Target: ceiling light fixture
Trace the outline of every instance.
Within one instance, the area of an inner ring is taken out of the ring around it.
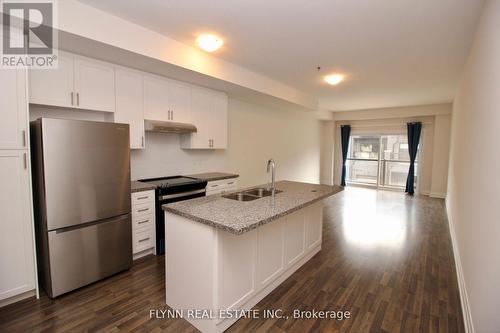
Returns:
[[[199,47],[203,50],[209,52],[213,52],[220,48],[223,45],[224,41],[220,38],[214,35],[210,34],[202,34],[196,40]]]
[[[324,79],[328,84],[332,85],[336,85],[340,83],[344,78],[344,75],[340,74],[332,74],[324,77]]]

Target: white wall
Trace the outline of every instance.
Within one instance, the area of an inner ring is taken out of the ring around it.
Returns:
[[[433,155],[432,161],[430,196],[437,197],[445,198],[446,194],[447,186],[449,162],[449,151],[451,127],[451,115],[437,115],[434,119]]]
[[[499,331],[500,325],[500,262],[498,257],[500,253],[500,150],[499,146],[500,122],[500,1],[487,1],[476,34],[458,93],[454,102],[450,162],[447,201],[448,216],[453,233],[457,266],[462,270],[459,274],[462,296],[462,301],[468,302],[475,332],[486,333]],[[465,315],[468,320],[468,309],[465,305]]]
[[[274,158],[277,164],[276,173],[278,181],[283,179],[319,183],[320,177],[321,123],[311,112],[272,110],[230,98],[228,113],[228,138],[229,146],[227,150],[181,150],[179,142],[180,138],[179,134],[146,133],[146,150],[131,150],[131,174],[132,179],[216,171],[234,172],[240,174],[239,186],[249,186],[268,182],[266,163],[269,158]],[[51,109],[35,106],[30,106],[30,118],[34,119],[42,116],[101,121],[110,121],[110,116],[100,112],[74,111],[62,109]]]
[[[321,143],[321,159],[320,180],[321,184],[332,185],[334,184],[333,172],[333,168],[335,148],[334,140],[335,136],[335,123],[332,121],[321,121],[321,130],[322,134]]]

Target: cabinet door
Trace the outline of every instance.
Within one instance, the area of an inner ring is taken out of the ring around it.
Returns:
[[[0,104],[0,109],[2,113],[2,120],[0,123],[0,149],[19,149],[26,148],[27,144],[27,116],[26,83],[26,71],[22,69],[0,69],[0,89],[1,93]]]
[[[190,134],[190,148],[195,148],[202,149],[210,147],[211,133],[211,122],[213,121],[210,116],[210,112],[212,100],[212,96],[211,92],[205,89],[197,88],[193,87],[191,95],[191,108],[192,122],[197,128],[197,132]]]
[[[189,123],[191,119],[190,115],[191,103],[191,88],[189,85],[179,82],[170,80],[169,85],[169,102],[172,117],[171,118],[172,121],[184,123]]]
[[[0,299],[4,299],[35,289],[35,281],[31,208],[31,200],[29,182],[29,172],[25,162],[27,158],[27,150],[5,150],[0,152],[0,181],[2,185],[0,189],[0,269],[1,275],[0,282]]]
[[[211,117],[211,122],[210,135],[213,141],[213,148],[218,149],[223,149],[227,148],[227,118],[228,100],[227,95],[220,93],[214,93],[212,97],[212,105],[210,119]]]
[[[162,78],[151,76],[144,76],[144,118],[150,120],[169,121],[169,90],[169,81]]]
[[[112,65],[98,61],[80,57],[76,57],[74,69],[75,73],[75,86],[76,98],[75,103],[77,108],[92,110],[111,112],[115,112],[115,84],[114,69]]]
[[[126,123],[130,125],[130,148],[135,149],[139,149],[144,148],[144,126],[143,103],[143,81],[142,74],[138,72],[121,69],[116,69],[116,110],[114,116],[115,123]]]
[[[29,69],[29,103],[38,104],[65,107],[72,107],[75,105],[74,84],[74,56],[59,51],[58,58],[58,67],[54,69]]]

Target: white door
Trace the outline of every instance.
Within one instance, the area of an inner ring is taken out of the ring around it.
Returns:
[[[168,93],[169,89],[169,81],[165,79],[148,75],[144,75],[144,118],[150,120],[169,121],[169,97]]]
[[[74,56],[59,51],[58,58],[58,67],[54,69],[29,69],[29,102],[35,104],[47,105],[63,107],[75,107],[74,80]]]
[[[223,149],[227,148],[227,118],[228,100],[227,95],[220,93],[214,93],[212,97],[212,105],[210,117],[211,119],[211,129],[212,147],[216,149]]]
[[[27,167],[27,150],[2,150],[0,156],[0,197],[0,299],[4,299],[35,289],[35,281],[31,208],[31,200],[29,184],[29,171]]]
[[[0,93],[1,91],[0,104],[1,119],[0,126],[0,149],[22,149],[27,147],[27,111],[26,88],[26,71],[22,69],[0,69]]]
[[[211,92],[205,89],[197,88],[193,87],[191,94],[191,110],[192,122],[197,128],[197,132],[191,134],[190,148],[196,148],[201,149],[206,148],[210,148],[210,142],[211,138],[210,134],[211,130],[211,122],[213,121],[210,116],[210,112],[212,100],[212,96]]]
[[[115,123],[126,123],[130,125],[130,148],[135,149],[139,149],[144,148],[144,126],[143,103],[143,78],[141,73],[134,71],[122,69],[116,69],[116,110],[114,116]]]
[[[177,81],[169,80],[169,91],[168,95],[171,114],[171,120],[175,122],[189,123],[191,119],[190,115],[191,103],[191,87],[188,85]]]
[[[98,61],[80,57],[75,57],[75,77],[76,107],[83,109],[111,112],[115,112],[115,86],[114,67],[109,64]]]

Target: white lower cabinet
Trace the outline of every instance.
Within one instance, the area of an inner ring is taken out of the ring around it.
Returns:
[[[213,181],[211,181],[207,183],[206,191],[206,195],[219,194],[221,194],[237,190],[238,186],[238,179],[236,178],[230,178],[232,179],[228,179]]]
[[[149,190],[147,191],[135,192],[131,194],[132,202],[132,233],[133,255],[134,260],[149,254],[156,254],[156,239],[155,216],[155,194],[154,190]]]
[[[0,301],[10,298],[35,289],[35,266],[32,217],[31,210],[30,172],[29,174],[27,150],[0,150],[0,190],[0,270],[1,274],[0,283]]]

